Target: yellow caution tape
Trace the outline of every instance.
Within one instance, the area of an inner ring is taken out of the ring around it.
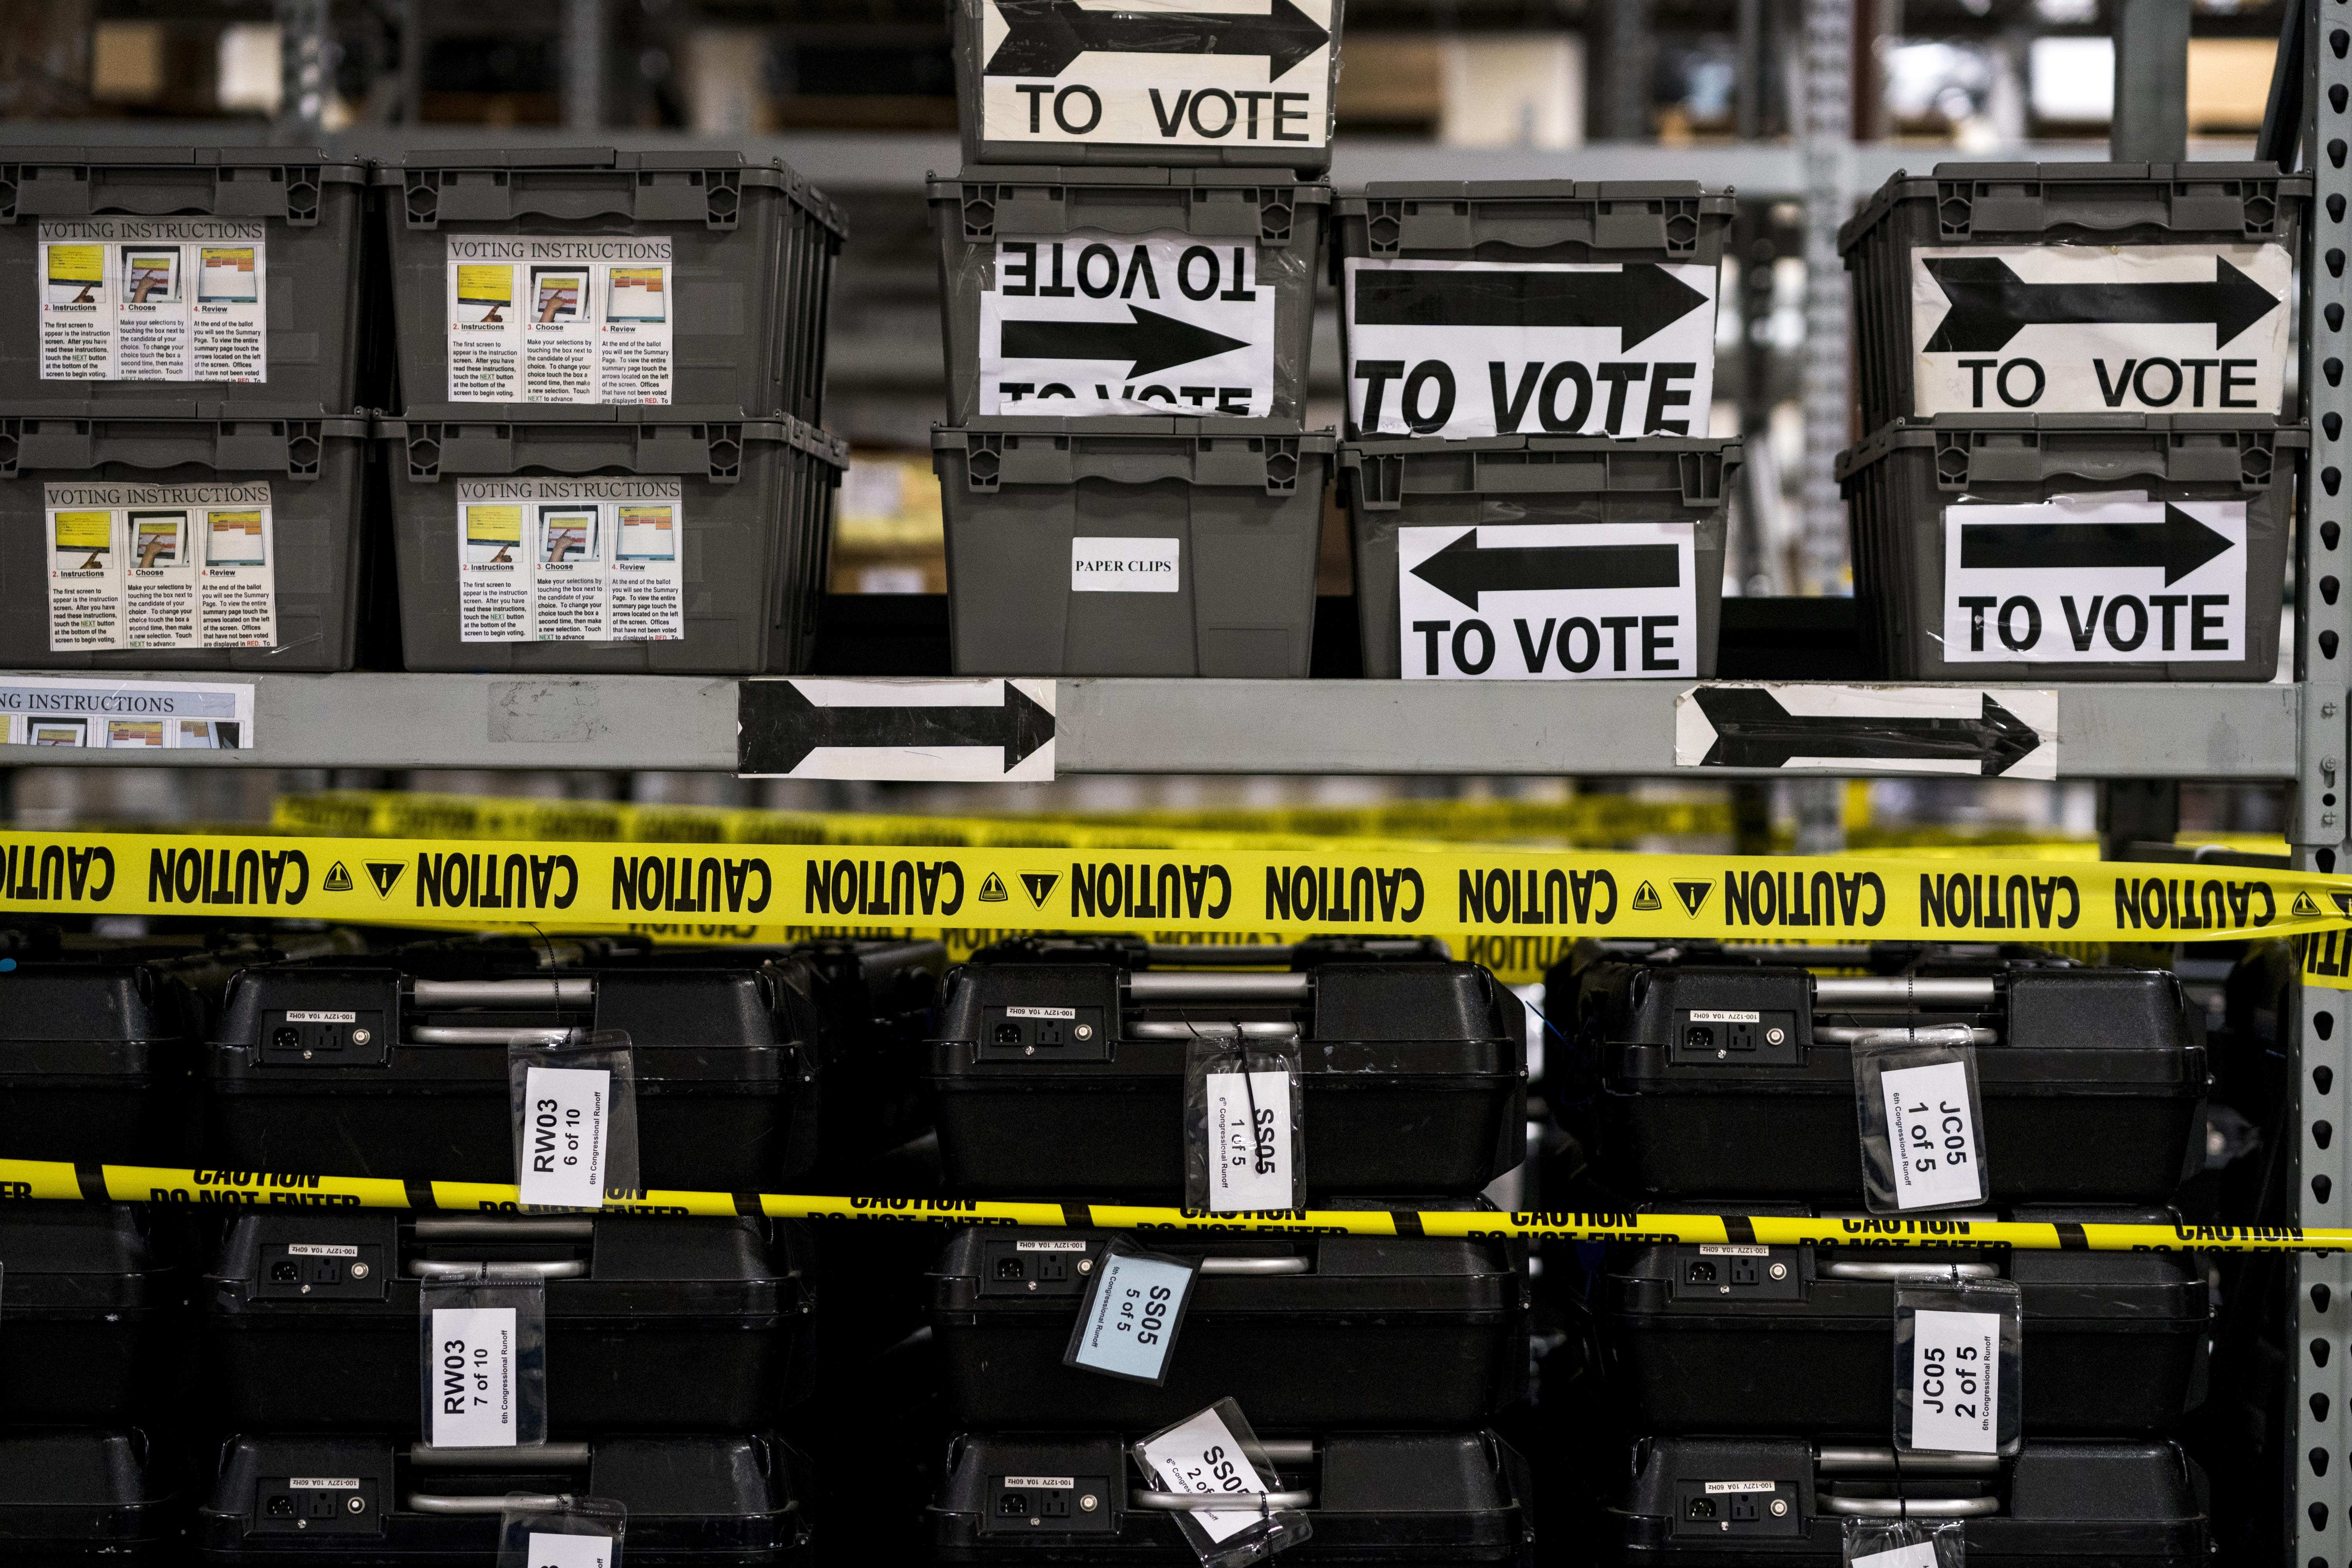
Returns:
[[[1780,941],[1975,940],[2148,942],[2289,937],[2352,928],[2352,878],[2217,866],[1836,857],[1735,857],[1374,844],[1278,847],[653,845],[47,832],[0,835],[0,908],[70,914],[289,916],[349,922],[393,920],[535,924],[542,927],[807,925],[1179,932],[1236,939],[1270,931],[1422,934],[1458,938],[1466,956],[1518,942],[1607,936]]]
[[[284,832],[401,837],[508,838],[600,842],[907,844],[987,847],[1150,847],[1299,844],[1336,840],[1608,847],[1659,837],[1729,837],[1733,826],[1728,805],[1720,801],[1655,801],[1612,795],[1578,796],[1563,802],[1403,801],[1375,806],[1022,816],[1004,818],[914,816],[383,792],[332,791],[279,795],[273,805],[272,827]],[[1848,847],[1861,851],[1981,852],[2022,858],[2098,858],[2096,838],[2015,828],[1863,827],[1849,830]]]
[[[639,1190],[607,1194],[603,1212],[659,1216],[759,1215],[777,1219],[837,1219],[1261,1235],[1328,1233],[1484,1238],[1520,1237],[1593,1241],[2043,1250],[2284,1252],[2352,1250],[2352,1229],[2222,1226],[2029,1223],[1935,1216],[1817,1218],[1659,1214],[1476,1211],[1288,1210],[1226,1214],[1141,1205]],[[425,1182],[278,1173],[112,1165],[78,1168],[68,1163],[0,1159],[0,1199],[138,1202],[244,1206],[350,1207],[517,1212],[519,1189],[510,1184]]]

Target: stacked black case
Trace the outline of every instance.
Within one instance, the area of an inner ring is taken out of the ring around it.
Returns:
[[[2085,964],[2023,947],[1889,944],[1817,949],[1583,942],[1547,977],[1547,1011],[1569,1055],[1553,1086],[1588,1153],[1596,1205],[1733,1216],[1731,1244],[1674,1241],[1609,1247],[1587,1294],[1600,1388],[1634,1445],[1633,1479],[1612,1512],[1626,1563],[1838,1562],[1846,1519],[1960,1520],[1970,1563],[2090,1554],[2105,1564],[2166,1565],[2203,1559],[2208,1548],[2201,1481],[2169,1436],[2203,1389],[2212,1314],[2209,1284],[2193,1254],[1985,1250],[1955,1222],[1949,1247],[1874,1246],[1885,1223],[1866,1212],[1854,1080],[1864,1047],[1915,1040],[1965,1041],[1973,1051],[1989,1207],[1906,1215],[1906,1219],[2166,1224],[2178,1217],[2166,1206],[2203,1154],[2208,1074],[2203,1024],[2171,973]],[[1895,1452],[1897,1291],[1974,1279],[2014,1281],[2022,1310],[2021,1451],[2005,1456]],[[1742,1215],[1849,1219],[1844,1245],[1762,1246]]]
[[[196,1529],[205,1561],[216,1563],[436,1563],[491,1552],[508,1494],[607,1498],[626,1507],[628,1562],[766,1568],[806,1559],[814,1488],[805,1463],[771,1430],[810,1391],[820,1353],[815,1240],[805,1225],[756,1217],[415,1214],[328,1209],[242,1215],[227,1226],[206,1280],[205,1396],[232,1436]],[[205,1052],[205,1150],[215,1162],[443,1181],[513,1179],[507,1047],[561,1030],[622,1030],[630,1037],[643,1187],[776,1191],[819,1170],[840,1176],[918,1128],[890,1063],[929,1017],[943,955],[937,942],[838,942],[719,950],[660,948],[635,938],[475,938],[414,942],[376,955],[271,966],[237,976]],[[435,1449],[420,1420],[420,1290],[434,1278],[539,1282],[544,1306],[547,1442],[528,1448]]]
[[[1126,1446],[1233,1394],[1313,1529],[1286,1562],[1521,1563],[1534,1542],[1525,1465],[1490,1426],[1525,1391],[1528,1331],[1526,1249],[1518,1240],[1417,1236],[1134,1236],[1135,1245],[1201,1262],[1160,1386],[1066,1366],[1063,1356],[1110,1232],[971,1228],[950,1240],[930,1273],[930,1352],[949,1446],[927,1544],[938,1562],[1194,1562],[1170,1506],[1153,1501]],[[924,1049],[945,1170],[955,1192],[1182,1203],[1185,1052],[1198,1036],[1300,1045],[1300,1173],[1310,1205],[1338,1208],[1475,1211],[1479,1189],[1519,1163],[1525,1123],[1525,1015],[1517,996],[1432,942],[1321,939],[1289,948],[1181,949],[1114,938],[1033,938],[985,950],[948,978],[939,1034]],[[1066,1010],[1063,1029],[1041,1029],[1036,1014]]]

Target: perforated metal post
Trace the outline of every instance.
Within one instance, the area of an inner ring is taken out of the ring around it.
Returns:
[[[278,120],[279,132],[296,141],[314,141],[322,130],[328,98],[332,87],[331,6],[329,0],[278,0],[276,9],[280,37],[281,93]]]
[[[2342,382],[2352,345],[2345,317],[2352,294],[2345,271],[2352,251],[2347,153],[2352,130],[2352,5],[2346,0],[2309,0],[2305,43],[2304,148],[2316,187],[2303,272],[2301,389],[2311,425],[2311,459],[2303,495],[2295,674],[2302,684],[2298,771],[2289,831],[2300,867],[2336,871],[2352,865],[2346,775],[2347,660],[2352,660],[2352,601],[2342,590],[2352,575],[2343,480],[2352,468],[2351,398]],[[2288,1422],[2293,1562],[2307,1568],[2345,1568],[2352,1560],[2352,1454],[2347,1454],[2347,1394],[2352,1394],[2352,1256],[2301,1257],[2293,1304]],[[2352,993],[2305,987],[2296,1012],[2295,1220],[2305,1226],[2352,1224],[2352,1082],[2347,1076]]]
[[[1846,520],[1835,473],[1835,458],[1851,433],[1847,378],[1849,318],[1847,281],[1836,245],[1837,230],[1848,214],[1847,167],[1852,133],[1853,15],[1852,0],[1804,0],[1802,144],[1805,182],[1806,339],[1803,365],[1804,448],[1801,489],[1801,589],[1807,594],[1832,593],[1839,588],[1846,555]]]

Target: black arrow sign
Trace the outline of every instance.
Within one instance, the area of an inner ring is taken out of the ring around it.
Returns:
[[[1001,356],[1007,359],[1131,361],[1129,375],[1148,374],[1249,345],[1244,340],[1232,338],[1191,322],[1129,304],[1130,321],[1007,321],[1002,323]]]
[[[2232,542],[2179,508],[2166,504],[2162,521],[2002,524],[1962,523],[1960,565],[1965,569],[2017,570],[2082,568],[2162,568],[2168,587],[2232,548]]]
[[[819,747],[933,749],[1001,746],[1007,773],[1055,737],[1055,718],[1008,680],[1001,704],[961,707],[927,706],[817,706],[791,680],[747,680],[739,685],[739,771],[745,773],[789,773]]]
[[[1413,567],[1412,574],[1476,612],[1481,592],[1653,588],[1678,586],[1678,549],[1672,544],[1478,548],[1476,529],[1470,530]]]
[[[2217,348],[2225,346],[2279,306],[2282,300],[2218,256],[2214,282],[2031,284],[2020,279],[1999,257],[1929,259],[1924,264],[1952,306],[1923,352],[1998,352],[2025,326],[2034,324],[2159,324],[2210,323],[2215,326]]]
[[[1716,742],[1701,760],[1701,766],[1779,768],[1796,756],[1861,760],[1954,760],[1979,763],[1982,776],[1999,776],[2042,744],[2036,731],[1984,693],[1980,717],[1929,718],[1792,715],[1767,689],[1701,687],[1696,695],[1699,709],[1717,733]]]
[[[996,0],[997,9],[1010,30],[984,67],[985,76],[1055,78],[1083,53],[1176,54],[1265,57],[1269,81],[1277,80],[1329,41],[1329,32],[1288,0],[1275,0],[1265,15],[1091,10],[1069,0]]]
[[[1627,352],[1706,303],[1708,297],[1654,263],[1632,263],[1617,270],[1475,272],[1401,268],[1360,268],[1354,274],[1354,321],[1360,325],[1555,328],[1622,328],[1620,352]]]

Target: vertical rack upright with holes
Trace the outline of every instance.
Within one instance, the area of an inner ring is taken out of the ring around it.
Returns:
[[[2351,565],[2342,478],[2352,466],[2351,395],[2344,385],[2344,362],[2352,353],[2345,314],[2352,286],[2344,274],[2352,239],[2347,142],[2352,142],[2352,5],[2346,0],[2307,0],[2303,21],[2303,147],[2315,181],[2304,268],[2302,381],[2313,442],[2300,542],[2295,671],[2301,703],[2296,782],[2288,826],[2297,868],[2338,872],[2352,865],[2351,780],[2344,777],[2352,604],[2340,590]],[[2290,1353],[2287,1461],[2293,1468],[2287,1531],[2298,1545],[2290,1561],[2314,1568],[2343,1568],[2352,1557],[2352,1465],[2346,1443],[2352,1384],[2352,1256],[2297,1254]],[[2340,1138],[2352,1092],[2347,1071],[2352,993],[2303,986],[2295,1032],[2298,1098],[2293,1167],[2295,1222],[2307,1226],[2343,1226],[2352,1200],[2352,1138]]]

